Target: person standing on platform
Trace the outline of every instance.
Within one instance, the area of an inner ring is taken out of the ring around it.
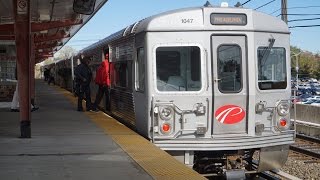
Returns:
[[[47,68],[45,68],[44,73],[44,81],[48,81],[49,79],[50,74],[50,70]]]
[[[19,90],[18,85],[18,81],[17,70],[17,66],[15,69],[15,76],[17,81],[16,86],[15,92],[14,93],[11,104],[11,112],[17,112],[21,111],[19,109],[19,95],[18,88]],[[35,111],[39,109],[39,107],[35,106],[36,105],[31,103],[31,112]]]
[[[99,105],[103,97],[103,95],[105,95],[106,101],[106,110],[109,110],[109,98],[110,80],[109,61],[109,54],[106,54],[105,56],[105,60],[101,63],[96,72],[96,74],[95,83],[99,86],[98,89],[93,107],[93,111],[99,111],[98,109],[98,105]]]
[[[92,78],[92,74],[91,70],[89,66],[90,60],[91,59],[87,57],[83,57],[80,61],[81,62],[76,68],[74,74],[75,72],[75,80],[79,85],[78,103],[77,111],[83,111],[82,102],[84,94],[85,95],[86,105],[86,110],[88,111],[92,110],[91,97],[90,87],[90,83]]]
[[[55,86],[55,68],[53,67],[51,67],[50,71],[49,69],[49,74],[48,85],[50,85],[51,81]]]

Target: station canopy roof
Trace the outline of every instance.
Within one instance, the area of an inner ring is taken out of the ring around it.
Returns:
[[[96,0],[94,10],[91,15],[79,14],[73,11],[73,6],[74,0],[29,0],[31,9],[30,10],[31,34],[34,38],[34,47],[33,49],[35,54],[36,62],[40,62],[44,60],[48,57],[52,57],[54,53],[63,47],[68,41],[71,38],[79,31],[82,26],[86,24],[94,15],[108,0]],[[15,42],[14,19],[13,0],[0,0],[0,44],[14,44]],[[20,0],[16,0],[18,4]]]

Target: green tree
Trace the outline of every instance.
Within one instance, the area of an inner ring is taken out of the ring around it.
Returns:
[[[316,78],[319,79],[320,77],[320,57],[319,53],[315,54],[312,53],[307,51],[304,51],[297,47],[293,46],[291,46],[291,70],[293,77],[296,73],[296,69],[295,71],[296,63],[296,58],[298,58],[299,72],[299,76],[302,77]],[[300,55],[296,56],[294,56],[298,54]]]

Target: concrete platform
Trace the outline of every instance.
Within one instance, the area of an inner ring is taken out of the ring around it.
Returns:
[[[19,139],[20,132],[19,125],[19,113],[15,112],[10,112],[10,108],[6,106],[0,107],[0,179],[5,180],[49,180],[74,179],[79,180],[122,179],[135,179],[140,180],[153,178],[147,173],[125,152],[99,127],[86,116],[81,112],[76,111],[76,107],[61,94],[57,92],[55,87],[46,84],[39,80],[36,83],[36,101],[40,109],[32,113],[31,129],[32,135],[32,139]]]

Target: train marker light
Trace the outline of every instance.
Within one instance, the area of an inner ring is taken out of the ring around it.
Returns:
[[[279,123],[281,125],[279,126],[285,127],[287,124],[287,120],[285,119],[281,119]]]
[[[166,133],[170,132],[171,127],[169,126],[171,125],[166,123],[162,125],[162,130],[165,134]]]
[[[289,120],[286,118],[280,118],[277,123],[277,125],[279,129],[277,129],[281,131],[288,130],[290,127],[290,120]]]

